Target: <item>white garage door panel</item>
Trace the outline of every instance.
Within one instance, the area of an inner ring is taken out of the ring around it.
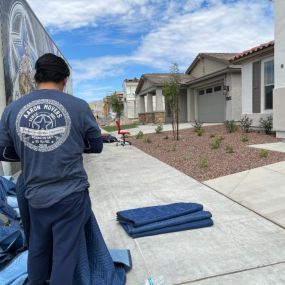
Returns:
[[[198,118],[200,122],[213,123],[219,123],[224,122],[225,118],[225,97],[222,92],[216,92],[202,95],[198,95]]]

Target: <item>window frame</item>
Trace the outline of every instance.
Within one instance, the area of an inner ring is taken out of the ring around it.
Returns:
[[[266,108],[266,93],[265,91],[266,87],[273,86],[273,90],[274,88],[275,83],[274,64],[274,57],[269,57],[264,59],[263,59],[261,63],[261,69],[262,67],[261,74],[261,112],[264,113],[272,113],[273,109],[273,103],[271,108],[272,109]],[[273,61],[273,84],[265,84],[265,64],[272,61]],[[273,93],[272,95],[272,101],[273,99]]]

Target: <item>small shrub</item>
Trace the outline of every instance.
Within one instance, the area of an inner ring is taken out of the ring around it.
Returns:
[[[226,153],[234,153],[234,150],[232,145],[228,144],[225,146],[225,149]]]
[[[222,140],[224,139],[224,138],[220,136],[216,138],[215,138],[210,145],[211,147],[211,149],[216,149],[220,148]]]
[[[195,120],[193,124],[192,122],[193,129],[194,127],[194,132],[198,132],[198,131],[202,130],[203,123],[201,123],[196,120]]]
[[[171,151],[176,151],[176,144],[174,144],[173,146],[172,144]]]
[[[225,127],[228,133],[233,133],[237,131],[238,130],[238,126],[234,120],[228,120],[224,122]]]
[[[163,125],[162,124],[158,124],[156,128],[155,127],[155,131],[157,134],[162,132],[163,130]]]
[[[208,169],[209,165],[208,159],[207,158],[203,158],[201,159],[200,159],[199,163],[199,167],[203,169]]]
[[[197,135],[198,136],[202,136],[204,132],[204,131],[205,130],[201,129],[196,131]]]
[[[210,134],[209,137],[211,138],[215,138],[217,136],[214,134]]]
[[[248,135],[244,134],[241,136],[241,141],[244,142],[248,142],[249,140]]]
[[[259,122],[260,122],[260,126],[263,130],[264,128],[264,130],[266,134],[270,134],[272,130],[273,126],[273,120],[272,116],[269,116],[265,119],[261,118]]]
[[[165,140],[169,139],[169,136],[167,134],[164,138]]]
[[[243,132],[248,133],[250,129],[251,125],[253,121],[254,120],[250,119],[247,115],[243,116],[242,115],[240,122],[240,126]]]
[[[144,135],[142,131],[139,131],[137,135],[136,134],[136,139],[142,139]]]
[[[150,143],[148,144],[152,143],[151,139],[148,137],[144,139],[145,144],[146,143]]]
[[[261,149],[259,152],[259,157],[262,158],[267,158],[269,153],[269,151],[265,149]]]

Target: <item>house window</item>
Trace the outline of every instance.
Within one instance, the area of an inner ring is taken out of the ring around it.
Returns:
[[[222,90],[222,87],[221,86],[217,86],[215,87],[214,88],[214,92],[217,92]]]
[[[199,90],[199,95],[204,95],[205,94],[205,90]]]
[[[207,90],[206,88],[206,92],[207,94],[212,93],[212,88],[208,88]]]
[[[274,80],[274,60],[271,60],[264,63],[264,93],[265,105],[265,109],[273,109],[273,98]]]

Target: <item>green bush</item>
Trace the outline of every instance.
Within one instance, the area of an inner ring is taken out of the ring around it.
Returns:
[[[240,122],[240,126],[243,132],[248,133],[250,129],[251,125],[253,121],[254,120],[250,119],[247,115],[243,116],[242,115]]]
[[[228,133],[233,133],[237,131],[238,130],[238,126],[234,120],[228,120],[224,122],[225,127]]]
[[[261,118],[259,122],[260,122],[260,126],[263,130],[264,128],[264,130],[266,134],[270,134],[272,130],[273,126],[273,120],[272,116],[269,116],[265,119]]]
[[[136,134],[136,139],[142,139],[144,135],[142,131],[139,131],[137,135]]]
[[[225,146],[225,149],[226,153],[234,153],[234,150],[232,145],[228,144]]]
[[[220,148],[221,144],[221,143],[224,138],[220,136],[221,137],[216,137],[212,142],[210,145],[211,149],[216,149]]]
[[[155,131],[157,134],[162,132],[163,130],[163,125],[162,124],[158,124],[155,130]]]
[[[199,167],[203,169],[208,169],[209,165],[208,159],[207,158],[203,158],[201,159],[200,159],[199,163]]]
[[[203,123],[198,122],[200,121],[195,120],[192,124],[193,128],[194,128],[194,132],[198,132],[198,131],[202,130]]]
[[[259,157],[262,158],[267,158],[269,153],[269,151],[265,149],[261,149],[259,152]]]
[[[204,131],[205,130],[201,129],[196,131],[197,135],[198,136],[202,136],[204,132]]]
[[[249,139],[248,135],[244,134],[241,136],[241,141],[244,142],[248,142],[249,140]]]

